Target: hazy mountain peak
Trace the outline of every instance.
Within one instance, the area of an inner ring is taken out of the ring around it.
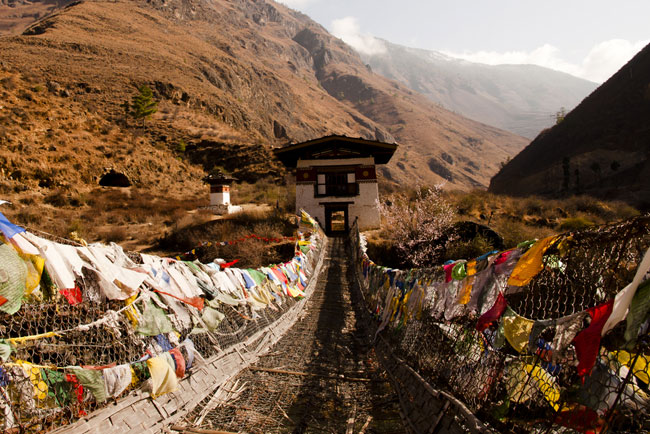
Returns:
[[[595,88],[597,84],[560,72],[534,65],[487,65],[454,58],[438,51],[410,48],[384,41],[386,52],[379,54],[361,56],[376,72],[397,81],[426,96],[435,103],[473,119],[511,131],[526,137],[534,137],[543,129],[552,125],[554,114],[562,108],[571,109]]]

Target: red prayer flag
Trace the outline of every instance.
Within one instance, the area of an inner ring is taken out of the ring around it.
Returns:
[[[508,257],[512,254],[512,250],[508,250],[508,251],[503,252],[495,259],[494,264],[494,265],[498,265],[507,261]]]
[[[172,356],[176,364],[176,368],[175,373],[178,378],[183,378],[185,374],[186,364],[183,356],[178,348],[174,348],[169,351],[170,355]]]
[[[597,359],[601,338],[601,333],[604,326],[612,312],[614,300],[612,300],[587,310],[588,313],[591,318],[591,322],[588,327],[580,332],[572,341],[575,347],[577,356],[579,361],[578,368],[578,373],[581,377],[590,373]]]
[[[455,264],[456,263],[451,263],[453,264],[448,264],[443,266],[443,268],[445,272],[445,282],[447,283],[451,282],[452,278],[452,270]]]
[[[478,320],[476,327],[477,330],[481,332],[485,330],[492,322],[498,321],[505,311],[507,306],[507,302],[500,291],[497,298],[492,308],[483,314]]]
[[[169,293],[154,289],[154,293],[155,292],[169,296],[187,304],[197,308],[200,311],[202,311],[204,307],[204,299],[200,297],[193,297],[189,298],[185,297],[180,297],[173,295]]]
[[[66,374],[65,377],[66,382],[70,383],[75,394],[77,399],[78,404],[83,402],[84,388],[79,382],[75,374]],[[86,416],[87,414],[83,408],[80,408],[78,415],[81,416]]]
[[[583,406],[576,406],[578,407],[568,410],[562,411],[558,413],[554,421],[555,424],[570,428],[582,433],[597,433],[602,430],[603,420],[599,418],[598,414],[593,410]]]
[[[79,304],[83,301],[81,289],[77,285],[73,288],[69,289],[61,289],[60,292],[72,306]]]
[[[4,305],[8,300],[4,297],[0,295],[0,306]]]
[[[240,260],[238,259],[233,260],[233,261],[221,264],[219,264],[221,268],[226,268],[230,267],[235,264]]]

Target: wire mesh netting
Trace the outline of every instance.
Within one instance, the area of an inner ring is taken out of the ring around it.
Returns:
[[[376,318],[379,332],[389,342],[395,354],[406,361],[436,389],[446,391],[460,399],[483,421],[502,432],[642,432],[650,429],[650,400],[648,388],[650,355],[649,323],[650,281],[646,278],[649,258],[643,259],[650,246],[650,216],[642,216],[627,221],[526,243],[506,252],[494,252],[469,261],[461,260],[431,269],[400,270],[377,266],[366,256],[362,238],[355,229],[351,233],[358,272],[367,306]]]
[[[0,393],[0,429],[9,432],[43,432],[71,423],[136,390],[148,391],[152,397],[175,391],[178,382],[206,360],[220,355],[236,344],[242,343],[281,319],[304,295],[303,291],[319,257],[324,236],[316,226],[305,226],[297,244],[294,258],[284,263],[254,270],[216,269],[203,264],[122,252],[117,246],[84,246],[70,241],[39,236],[22,231],[8,234],[0,221],[4,237],[0,245],[8,249],[10,261],[0,256]],[[6,284],[17,276],[22,283],[17,298]],[[18,303],[13,309],[1,308],[11,303]]]

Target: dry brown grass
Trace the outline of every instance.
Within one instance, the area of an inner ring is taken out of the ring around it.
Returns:
[[[231,201],[235,204],[251,203],[264,204],[264,203],[274,207],[279,206],[280,211],[291,213],[295,212],[295,184],[287,185],[282,185],[275,183],[269,178],[265,178],[253,183],[238,183],[234,185],[231,195]]]
[[[449,192],[448,197],[457,207],[459,220],[469,220],[489,225],[505,238],[506,246],[510,247],[527,239],[538,238],[563,231],[577,229],[571,222],[575,222],[580,227],[591,224],[605,224],[629,218],[639,214],[637,210],[625,203],[605,201],[586,196],[578,196],[565,199],[551,199],[536,197],[519,198],[499,195],[480,190],[467,192]]]
[[[239,259],[238,267],[255,267],[289,259],[293,253],[294,242],[283,241],[279,243],[271,243],[260,240],[250,239],[245,239],[249,234],[254,234],[264,238],[280,238],[294,235],[296,228],[285,215],[271,211],[253,211],[234,214],[225,218],[198,224],[181,226],[171,229],[169,233],[159,240],[155,252],[163,255],[172,256],[191,250],[205,242],[238,241],[224,246],[217,244],[196,249],[197,256],[200,260],[209,262],[216,258],[223,258],[227,260]]]
[[[489,226],[503,238],[505,248],[511,248],[523,241],[542,238],[558,233],[582,229],[589,226],[609,223],[626,219],[639,214],[637,210],[626,204],[619,202],[608,202],[585,196],[581,196],[564,199],[549,199],[538,197],[519,198],[497,195],[481,190],[475,190],[470,192],[446,191],[446,198],[456,206],[458,221],[470,221]],[[390,244],[391,228],[383,226],[380,231],[373,231],[368,238],[368,251],[373,259],[387,266],[402,266],[400,259]],[[459,240],[448,246],[444,259],[473,258],[494,248],[479,236],[471,240]]]

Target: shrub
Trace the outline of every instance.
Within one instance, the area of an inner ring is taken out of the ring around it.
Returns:
[[[14,90],[18,87],[18,82],[15,76],[9,76],[1,79],[0,80],[0,85],[6,89],[7,90]]]
[[[463,194],[457,204],[459,214],[464,215],[469,215],[472,211],[477,210],[481,210],[484,205],[484,201],[480,194],[473,192]]]
[[[385,227],[403,258],[415,267],[423,267],[430,266],[439,262],[449,239],[448,235],[455,217],[455,210],[449,201],[443,197],[442,185],[437,185],[431,188],[425,187],[416,188],[414,199],[404,195],[393,195],[387,200],[379,204],[379,209],[386,222]]]
[[[382,240],[375,240],[367,239],[367,254],[376,264],[391,267],[404,268],[408,268],[408,264],[404,263],[395,245],[392,241]]]
[[[607,220],[612,217],[612,212],[610,208],[602,202],[592,197],[582,195],[584,196],[577,196],[567,199],[567,208],[570,210],[570,214],[574,214],[578,212],[587,213]]]
[[[543,202],[541,199],[534,197],[527,199],[524,203],[523,210],[525,214],[532,215],[541,215],[545,207]]]
[[[120,226],[111,227],[107,232],[103,234],[103,239],[108,243],[113,242],[118,243],[127,239],[128,234],[125,228]]]
[[[42,221],[44,215],[40,212],[33,212],[28,209],[23,209],[17,213],[15,217],[17,223],[22,224],[28,226],[33,224],[38,226]]]
[[[583,229],[594,225],[594,222],[584,217],[573,217],[565,219],[560,225],[559,229],[563,231],[571,231]]]
[[[86,235],[86,227],[84,223],[80,220],[75,220],[71,221],[67,228],[67,234],[75,233],[79,236],[83,236],[82,237]]]
[[[492,226],[503,236],[505,249],[511,248],[524,241],[534,239],[540,239],[546,237],[555,233],[552,229],[538,226],[530,226],[520,221],[516,221],[508,219],[500,219]]]
[[[46,203],[56,207],[63,207],[68,205],[69,201],[68,194],[64,190],[60,189],[45,196],[44,201]]]
[[[480,235],[478,235],[471,240],[465,241],[458,240],[450,242],[447,246],[444,258],[445,260],[466,259],[472,259],[492,250],[493,250],[493,247],[487,239]]]

